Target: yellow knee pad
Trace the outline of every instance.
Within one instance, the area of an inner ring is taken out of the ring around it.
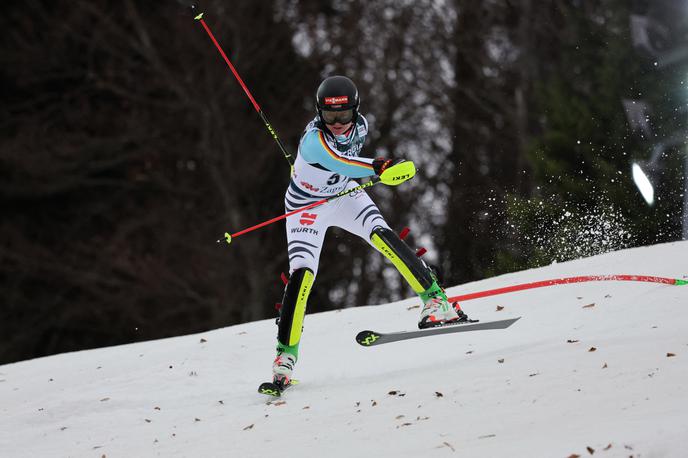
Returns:
[[[409,284],[414,291],[419,294],[424,292],[430,288],[434,283],[434,279],[426,265],[414,253],[393,231],[387,228],[377,227],[373,232],[371,239],[374,246],[385,256],[389,259]]]
[[[307,268],[302,268],[293,272],[286,287],[281,309],[278,327],[278,341],[282,344],[288,346],[293,346],[298,345],[301,336],[307,301],[309,296],[314,279],[314,272]]]

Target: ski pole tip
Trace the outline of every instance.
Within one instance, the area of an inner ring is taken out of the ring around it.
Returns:
[[[224,234],[227,244],[230,244],[232,240],[232,235],[227,232]]]
[[[202,20],[204,13],[200,13],[199,15],[195,16],[195,18],[194,19],[199,21]]]
[[[688,280],[676,279],[675,281],[675,285],[682,285],[680,286],[688,285]]]

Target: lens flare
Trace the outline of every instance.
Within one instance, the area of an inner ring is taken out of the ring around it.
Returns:
[[[640,192],[642,196],[648,205],[653,205],[654,201],[654,191],[653,186],[650,180],[646,174],[642,169],[638,163],[633,163],[632,168],[632,176],[633,180]]]

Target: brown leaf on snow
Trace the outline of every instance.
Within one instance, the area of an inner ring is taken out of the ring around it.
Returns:
[[[455,450],[453,446],[449,443],[445,441],[444,443],[443,441],[443,445],[444,445],[448,447],[453,451],[451,452],[455,452]]]
[[[502,359],[498,359],[498,363],[504,363],[505,359],[501,358]]]
[[[396,390],[392,390],[387,393],[390,395],[397,395],[398,391]]]
[[[608,366],[606,362],[605,362],[603,366],[602,367],[603,369],[608,368]]]
[[[668,357],[672,357],[677,356],[673,353],[668,352],[666,355]]]
[[[612,444],[610,442],[603,450],[607,451],[608,450],[612,448]]]
[[[580,455],[575,454],[571,454],[568,458],[580,458]]]
[[[101,401],[99,402],[104,402],[110,400],[110,399],[111,398],[107,397],[99,400]]]
[[[208,341],[204,338],[201,338],[200,341],[200,343],[205,343]]]
[[[301,409],[303,410],[307,410],[310,409],[310,406],[305,406]]]
[[[277,401],[273,403],[272,404],[276,406],[280,406],[286,404],[286,401],[284,401],[280,400],[282,401]]]
[[[435,393],[436,397],[441,398],[439,397],[443,397],[443,394],[440,392],[436,391]]]
[[[415,306],[411,306],[407,308],[407,310],[411,310],[420,308],[420,306],[418,305],[413,305]]]
[[[586,447],[587,450],[591,455],[595,453],[595,450],[589,446]]]
[[[394,418],[397,419],[397,420],[405,417],[405,415],[401,414],[403,415],[399,415]]]
[[[505,308],[502,306],[496,306],[496,311],[501,311]]]
[[[591,348],[587,351],[589,352],[593,352],[597,350],[596,347],[589,347]]]
[[[377,402],[375,400],[371,400],[372,403],[371,406],[377,406]]]
[[[580,341],[578,340],[573,339],[569,339],[568,338],[567,343],[577,343]]]
[[[592,304],[588,304],[581,307],[583,308],[591,308],[595,306],[595,303],[590,303]]]
[[[244,431],[252,429],[254,426],[254,424],[250,424],[252,425],[249,425],[242,429],[244,430]]]

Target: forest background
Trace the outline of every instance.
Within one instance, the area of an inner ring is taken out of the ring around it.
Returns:
[[[289,150],[295,153],[303,127],[314,117],[314,92],[323,77],[344,73],[357,83],[371,131],[364,155],[403,157],[416,161],[420,175],[400,188],[377,186],[369,191],[394,230],[411,227],[410,245],[429,249],[426,260],[440,268],[445,285],[454,285],[512,271],[623,248],[681,239],[687,93],[688,1],[472,0],[231,1],[209,0],[201,4],[207,22]],[[237,239],[230,246],[216,243],[225,231],[233,232],[282,213],[289,166],[201,26],[174,0],[151,3],[139,0],[74,0],[69,2],[7,1],[0,16],[0,338],[0,364],[66,351],[186,334],[274,316],[283,288],[279,273],[288,271],[284,224],[275,224]],[[413,294],[393,268],[365,243],[342,231],[329,231],[308,312],[392,301]],[[630,178],[631,161],[647,159],[654,147],[667,143],[655,206],[646,205]]]

